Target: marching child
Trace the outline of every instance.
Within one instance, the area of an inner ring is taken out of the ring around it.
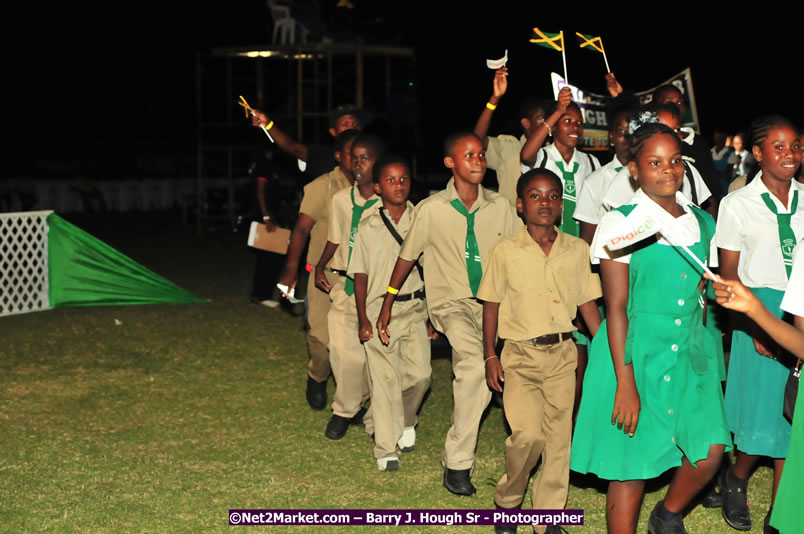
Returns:
[[[354,185],[335,194],[330,205],[331,221],[328,234],[328,241],[315,268],[315,285],[321,290],[329,293],[332,304],[328,314],[330,360],[336,384],[336,391],[332,405],[333,413],[325,432],[327,437],[334,440],[343,438],[350,423],[362,424],[365,411],[360,405],[368,396],[368,384],[365,369],[365,354],[358,337],[358,325],[354,292],[354,280],[346,276],[360,221],[371,213],[379,199],[374,190],[372,169],[383,149],[382,142],[374,136],[362,133],[352,144],[351,154]],[[330,284],[326,272],[326,266],[332,258],[331,270],[339,276],[335,284]]]
[[[378,334],[389,338],[403,333],[390,324],[393,301],[417,260],[422,257],[429,317],[434,327],[446,335],[453,350],[453,391],[454,403],[451,427],[447,435],[442,461],[445,468],[443,485],[451,492],[460,495],[473,495],[476,490],[471,481],[470,471],[473,465],[481,415],[491,400],[491,393],[485,384],[482,342],[482,306],[477,300],[476,295],[490,248],[500,239],[514,232],[522,225],[511,203],[499,194],[484,189],[481,184],[486,168],[485,152],[481,140],[471,131],[451,135],[446,141],[444,163],[454,174],[444,190],[429,197],[416,206],[414,221],[402,246],[390,280],[377,324]]]
[[[335,140],[334,156],[339,166],[315,179],[305,186],[297,220],[292,232],[285,267],[279,282],[289,287],[295,287],[299,270],[299,262],[309,236],[307,263],[314,268],[326,244],[330,217],[330,204],[333,196],[339,191],[350,187],[354,181],[351,169],[351,147],[354,140],[361,133],[357,130],[347,130],[338,134]],[[307,283],[308,322],[307,341],[309,356],[306,396],[309,405],[315,410],[323,410],[327,402],[327,382],[331,372],[329,353],[329,333],[327,319],[330,306],[329,296],[312,283]],[[338,277],[324,264],[328,282],[333,285]]]
[[[804,186],[794,179],[801,162],[801,143],[798,131],[789,121],[781,117],[767,116],[759,119],[752,124],[753,155],[759,163],[760,172],[747,182],[746,186],[726,196],[720,204],[717,244],[720,252],[721,272],[724,278],[741,281],[774,313],[781,317],[780,304],[791,273],[793,248],[804,235],[804,210],[798,204],[804,201]],[[788,451],[792,425],[783,417],[781,409],[788,368],[777,359],[769,342],[750,324],[733,324],[731,352],[726,391],[726,413],[738,452],[734,466],[721,476],[722,514],[727,523],[738,530],[749,530],[752,525],[746,497],[746,488],[754,465],[761,456],[772,457],[774,464],[774,482],[771,503],[772,507]]]
[[[527,226],[500,241],[492,249],[477,295],[483,302],[483,337],[487,383],[491,389],[502,392],[506,416],[512,432],[506,441],[506,472],[496,486],[495,503],[500,508],[517,508],[521,506],[531,471],[543,456],[542,468],[534,483],[532,498],[533,509],[559,509],[565,507],[569,481],[569,462],[577,351],[572,339],[573,321],[579,309],[593,336],[602,320],[594,300],[602,296],[599,277],[591,272],[588,245],[582,240],[559,231],[554,226],[562,211],[562,182],[551,170],[535,169],[523,175],[517,185],[517,209]],[[506,343],[499,358],[495,349],[498,331]],[[514,526],[497,526],[497,532],[513,532]]]
[[[389,339],[382,340],[374,334],[369,317],[377,318],[403,239],[407,235],[413,220],[413,204],[408,200],[411,184],[409,167],[403,159],[393,156],[387,156],[374,166],[374,191],[382,199],[382,207],[361,221],[347,275],[354,278],[358,323],[358,334],[365,350],[370,380],[371,402],[374,424],[375,456],[380,470],[395,470],[399,468],[400,452],[409,452],[415,445],[416,413],[430,384],[430,350],[424,289],[420,268],[411,273],[395,298],[394,311],[396,335]]]
[[[590,355],[571,453],[571,469],[581,473],[593,473],[609,482],[607,497],[608,532],[633,533],[636,529],[646,480],[656,477],[672,468],[677,468],[664,500],[657,503],[648,521],[649,534],[684,532],[682,511],[717,471],[725,448],[732,446],[725,419],[715,340],[703,323],[701,272],[679,245],[687,246],[699,259],[716,261],[713,251],[714,221],[709,214],[694,206],[679,191],[684,173],[680,138],[654,116],[641,115],[629,123],[630,145],[629,171],[641,186],[631,204],[614,209],[603,216],[591,248],[594,262],[599,261],[607,316],[590,346]],[[674,218],[677,236],[672,247],[663,235],[614,252],[605,246],[609,236],[636,206]]]

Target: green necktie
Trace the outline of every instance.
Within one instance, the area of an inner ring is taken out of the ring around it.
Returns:
[[[459,198],[454,200],[450,203],[454,208],[466,218],[467,226],[467,231],[465,243],[465,254],[468,278],[473,297],[475,297],[482,277],[482,267],[479,249],[474,230],[475,215],[477,211],[469,213]]]
[[[622,166],[615,167],[615,173],[619,173],[624,167],[623,166]]]
[[[579,225],[573,217],[577,198],[577,194],[574,177],[579,167],[578,161],[574,163],[572,171],[565,170],[563,162],[559,161],[555,163],[562,173],[564,184],[564,191],[563,195],[564,205],[562,217],[562,223],[560,227],[563,232],[578,237],[579,235]]]
[[[784,264],[787,274],[788,280],[791,273],[792,267],[792,260],[793,250],[796,244],[796,238],[791,226],[791,221],[792,215],[796,213],[798,201],[798,190],[794,190],[793,195],[790,213],[778,213],[775,203],[772,200],[769,193],[762,193],[761,196],[767,207],[776,215],[780,242]]]
[[[352,188],[350,192],[352,205],[352,215],[349,240],[349,247],[347,265],[347,269],[350,262],[355,240],[357,233],[360,220],[364,211],[376,203],[378,199],[373,199],[368,201],[362,206],[356,204],[354,196],[354,188]],[[347,276],[344,289],[345,293],[350,296],[354,294],[354,280]]]

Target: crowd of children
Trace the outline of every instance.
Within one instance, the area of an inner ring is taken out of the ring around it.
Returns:
[[[430,341],[443,333],[452,349],[453,412],[441,459],[445,489],[467,497],[476,491],[471,479],[481,419],[494,391],[502,392],[509,429],[503,475],[497,484],[493,504],[502,509],[521,508],[533,468],[542,463],[532,487],[533,509],[562,509],[567,503],[570,470],[608,480],[606,515],[609,532],[636,532],[646,481],[675,468],[671,484],[648,518],[649,533],[684,533],[683,512],[704,497],[707,506],[721,506],[724,520],[736,530],[752,529],[745,489],[758,458],[769,457],[774,465],[773,492],[763,531],[804,532],[793,508],[801,495],[802,457],[790,440],[802,446],[803,407],[792,424],[781,414],[787,376],[804,351],[801,333],[776,318],[788,311],[803,330],[804,244],[804,210],[798,210],[802,150],[798,129],[783,117],[769,116],[755,120],[745,146],[757,164],[741,188],[722,198],[723,146],[710,152],[699,135],[682,125],[684,96],[676,86],[660,86],[648,105],[638,106],[625,96],[612,74],[606,78],[614,100],[607,116],[612,159],[606,165],[582,149],[584,116],[566,87],[555,101],[526,100],[519,109],[523,136],[487,136],[492,116],[508,88],[508,69],[501,68],[494,74],[492,95],[472,131],[454,133],[444,143],[444,165],[452,175],[445,187],[414,206],[408,199],[413,179],[408,161],[387,153],[380,138],[360,133],[358,110],[333,115],[333,168],[307,184],[280,284],[293,288],[308,235],[308,340],[309,356],[307,399],[313,409],[324,409],[329,374],[337,385],[325,436],[338,441],[352,424],[362,424],[373,438],[375,463],[382,472],[401,469],[401,453],[415,449],[417,412],[430,385]],[[653,213],[666,222],[655,235],[620,249],[611,240],[639,213]],[[482,186],[487,166],[497,170],[499,194]],[[722,332],[733,330],[727,381]],[[283,134],[277,138],[301,160],[309,154]],[[254,122],[269,131],[275,124],[258,111]],[[708,268],[720,269],[714,286],[703,277]],[[716,301],[747,316],[718,313]],[[499,524],[495,532],[516,532],[517,525]],[[560,532],[553,526],[533,526],[536,532]],[[734,449],[735,464],[730,466],[725,453]]]

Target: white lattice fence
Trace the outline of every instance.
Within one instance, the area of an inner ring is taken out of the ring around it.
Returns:
[[[49,309],[48,260],[48,235],[47,216],[53,211],[38,211],[0,214],[0,316],[23,313],[40,310]]]

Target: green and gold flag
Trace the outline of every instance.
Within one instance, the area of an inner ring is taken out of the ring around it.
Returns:
[[[561,52],[564,52],[564,47],[563,32],[555,33],[549,33],[543,32],[538,28],[534,26],[530,41],[531,43]]]
[[[605,53],[604,50],[601,37],[597,37],[576,32],[577,37],[578,36],[580,44],[580,48],[589,50],[593,49],[601,53]]]

